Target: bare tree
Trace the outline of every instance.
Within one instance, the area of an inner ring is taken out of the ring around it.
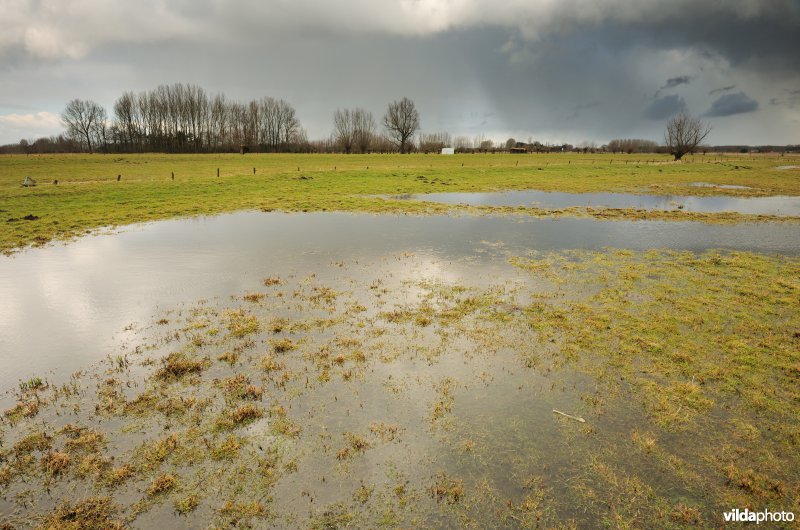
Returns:
[[[95,102],[88,100],[82,100],[74,99],[68,103],[62,114],[62,121],[66,128],[69,136],[79,140],[88,149],[89,153],[93,152],[95,146],[105,140],[106,118],[106,113],[104,108]]]
[[[354,122],[352,114],[349,109],[337,109],[334,115],[334,129],[333,136],[335,141],[343,151],[347,154],[351,153],[354,142],[355,133],[354,128]]]
[[[692,117],[686,113],[682,112],[670,120],[667,124],[665,135],[665,143],[669,152],[674,156],[674,160],[679,160],[686,154],[694,152],[696,148],[707,136],[711,130],[711,125],[697,118]]]
[[[401,100],[390,103],[383,119],[384,125],[390,136],[399,147],[401,153],[406,153],[409,140],[419,128],[419,115],[412,101],[405,97]]]
[[[355,145],[361,153],[368,153],[375,133],[375,121],[371,112],[361,108],[357,108],[352,111],[353,128],[354,136],[353,140]]]

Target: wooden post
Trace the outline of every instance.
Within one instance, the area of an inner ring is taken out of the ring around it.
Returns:
[[[174,182],[174,172],[171,172],[171,177]]]
[[[256,173],[256,169],[254,166],[253,171],[254,176]]]
[[[118,175],[117,178],[118,183],[121,179],[121,175]]]
[[[217,169],[217,177],[219,177],[220,173],[220,171],[218,167]]]

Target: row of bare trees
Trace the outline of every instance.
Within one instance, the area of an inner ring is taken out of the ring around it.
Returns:
[[[61,116],[68,138],[90,153],[97,149],[127,152],[213,152],[237,150],[282,151],[337,150],[345,153],[398,150],[404,154],[414,149],[414,138],[420,127],[419,114],[413,102],[405,97],[389,104],[382,120],[385,136],[376,132],[376,123],[372,113],[362,108],[338,109],[334,114],[334,130],[330,141],[315,142],[316,146],[308,141],[292,106],[284,100],[267,97],[247,103],[228,101],[222,93],[210,97],[200,86],[177,83],[138,93],[126,92],[113,104],[113,120],[109,121],[104,108],[93,101],[75,99],[69,102]],[[665,147],[677,160],[687,153],[693,152],[709,134],[711,126],[682,112],[668,122],[665,134]],[[424,152],[436,152],[453,145],[457,151],[473,150],[495,150],[494,142],[481,136],[471,142],[465,137],[452,138],[446,133],[418,134],[418,149]],[[610,141],[605,150],[613,152],[654,152],[658,147],[655,142],[637,139],[618,139]],[[530,145],[521,143],[509,138],[506,142],[506,149],[530,149]],[[572,150],[572,146],[563,145],[561,150]],[[535,151],[540,150],[534,142]]]
[[[138,93],[126,92],[113,104],[113,117],[109,120],[104,108],[93,101],[76,99],[69,102],[62,114],[67,136],[75,141],[84,151],[92,152],[98,149],[121,152],[220,152],[244,149],[272,152],[306,151],[315,148],[308,140],[292,106],[284,100],[267,97],[245,103],[227,100],[223,94],[209,95],[201,86],[177,83]],[[412,138],[419,128],[419,114],[412,100],[404,98],[390,104],[383,118],[385,136],[376,132],[376,122],[371,112],[361,108],[337,110],[334,116],[334,132],[330,146],[346,153],[395,150],[405,153],[413,147]]]
[[[117,149],[124,151],[196,152],[235,150],[243,146],[269,151],[285,151],[305,142],[305,134],[293,108],[288,102],[268,97],[244,103],[229,101],[221,93],[210,97],[200,86],[179,84],[160,86],[156,89],[139,93],[126,92],[114,103],[114,117],[109,136]]]
[[[245,103],[229,101],[221,94],[210,96],[200,86],[179,84],[160,86],[153,90],[138,93],[126,92],[113,104],[113,120],[108,120],[105,109],[93,101],[75,99],[68,103],[61,117],[68,136],[78,141],[84,150],[91,152],[99,149],[127,152],[211,152],[237,150],[244,146],[265,151],[287,151],[300,150],[308,144],[294,109],[287,101],[267,97]]]
[[[414,134],[419,130],[419,114],[413,102],[405,97],[400,100],[390,103],[383,118],[383,123],[387,137],[382,138],[377,135],[375,121],[371,112],[361,108],[349,109],[338,109],[334,114],[334,129],[332,137],[335,145],[343,152],[349,154],[355,150],[362,153],[370,152],[373,146],[382,143],[387,139],[394,143],[402,154],[410,151]]]

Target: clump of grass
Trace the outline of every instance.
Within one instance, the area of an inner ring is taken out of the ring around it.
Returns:
[[[123,466],[109,469],[105,474],[104,481],[110,486],[116,486],[125,482],[129,478],[133,476],[135,472],[134,468],[128,464],[121,465]]]
[[[255,316],[248,313],[241,309],[233,311],[229,311],[226,315],[228,321],[227,326],[228,330],[233,337],[241,338],[259,331],[260,327],[259,321]]]
[[[122,530],[125,526],[122,520],[117,519],[117,508],[113,503],[110,497],[88,497],[73,503],[65,502],[60,505],[40,522],[39,527],[44,529],[77,530],[89,529],[94,530]]]
[[[374,486],[365,486],[362,481],[359,488],[353,495],[353,499],[358,502],[362,504],[368,502],[374,490]]]
[[[43,456],[41,461],[43,470],[49,475],[54,477],[63,474],[69,466],[71,461],[70,456],[64,452],[54,451]]]
[[[223,380],[221,384],[227,399],[232,400],[239,399],[260,400],[263,394],[263,388],[251,384],[250,380],[245,374],[237,374],[236,376]]]
[[[296,343],[291,340],[287,338],[282,339],[271,339],[270,343],[275,353],[284,353],[293,350],[297,347]]]
[[[263,413],[262,409],[251,404],[243,404],[231,410],[226,411],[217,418],[216,423],[217,428],[221,430],[229,430],[237,428],[250,423],[262,417]]]
[[[266,295],[263,293],[248,293],[243,296],[243,300],[250,302],[256,303],[261,301]]]
[[[422,314],[420,315],[419,315],[415,318],[415,322],[418,326],[423,327],[425,327],[429,326],[432,322],[431,318],[427,315]]]
[[[656,447],[657,442],[655,438],[652,434],[648,433],[641,433],[635,430],[631,434],[632,441],[646,453],[650,453],[654,451]]]
[[[52,438],[44,432],[38,431],[27,435],[16,442],[13,448],[13,452],[18,456],[29,454],[34,451],[44,451],[49,450],[52,446]]]
[[[279,277],[275,276],[271,276],[263,280],[263,284],[266,286],[270,286],[279,285],[283,283],[281,279]]]
[[[432,497],[438,502],[446,501],[449,504],[454,504],[460,501],[464,495],[464,487],[463,480],[450,478],[445,472],[439,472],[429,490]]]
[[[176,511],[181,515],[185,515],[195,510],[199,505],[200,500],[198,494],[191,494],[187,496],[182,498],[175,501],[174,506]]]
[[[274,334],[280,333],[286,329],[289,324],[288,320],[284,318],[280,318],[276,317],[271,320],[269,326],[269,331]]]
[[[103,470],[109,466],[109,461],[96,454],[90,454],[83,457],[78,464],[77,472],[81,477],[100,476]]]
[[[266,372],[271,372],[283,370],[285,368],[285,364],[278,361],[276,357],[272,354],[266,354],[261,357],[259,364],[262,370]]]
[[[314,286],[312,289],[312,293],[309,299],[313,302],[323,302],[328,305],[332,304],[336,299],[338,297],[339,293],[328,287],[322,286],[323,287]]]
[[[182,352],[172,352],[167,357],[162,360],[162,366],[155,373],[156,378],[167,381],[180,379],[189,374],[198,374],[207,368],[209,363],[207,359],[192,359],[188,357]]]
[[[13,472],[11,466],[7,465],[8,464],[0,465],[0,487],[4,487],[9,485],[13,477]]]
[[[157,496],[173,489],[177,484],[177,480],[175,476],[168,473],[164,473],[155,478],[147,490],[148,495],[152,497]]]
[[[298,436],[302,429],[299,425],[293,422],[285,417],[280,417],[272,423],[272,429],[277,433],[281,434],[285,436],[292,437]]]
[[[393,441],[398,437],[399,427],[396,423],[372,422],[369,427],[370,431],[374,434],[380,437],[382,441],[386,442]]]
[[[233,365],[237,362],[239,357],[239,353],[231,351],[227,351],[216,358],[220,361],[226,362],[231,365]]]
[[[344,436],[349,444],[337,452],[337,459],[342,460],[348,459],[358,453],[362,453],[370,447],[370,444],[368,440],[362,436],[351,432],[344,433]]]
[[[237,457],[242,446],[242,439],[234,436],[228,436],[218,445],[211,447],[210,452],[212,459],[217,460],[232,460]]]
[[[80,426],[76,426],[72,424],[68,424],[61,428],[59,433],[64,434],[69,438],[66,442],[65,448],[70,451],[97,452],[105,443],[105,438],[103,434],[87,427]]]
[[[171,433],[170,435],[151,443],[144,445],[145,459],[151,463],[159,463],[164,461],[167,457],[175,452],[179,446],[179,439],[177,433]]]
[[[261,503],[257,501],[247,502],[240,502],[229,500],[220,507],[216,509],[218,515],[228,520],[231,527],[244,526],[250,526],[241,524],[255,518],[264,518],[268,516],[268,512]]]
[[[4,411],[4,416],[13,423],[22,418],[31,418],[37,415],[40,409],[40,403],[38,399],[33,400],[19,401],[13,407]]]
[[[454,404],[454,397],[455,381],[451,378],[447,377],[442,379],[439,383],[434,385],[437,394],[437,398],[433,405],[430,418],[432,424],[441,419],[448,413],[450,413]]]
[[[247,405],[242,405],[233,410],[230,414],[231,419],[237,424],[252,421],[261,417],[263,414],[262,410],[254,405],[246,404]]]
[[[328,506],[313,515],[310,526],[311,530],[322,530],[338,528],[346,528],[351,526],[355,516],[344,503],[336,503]]]
[[[33,377],[26,381],[21,381],[19,385],[21,392],[35,392],[47,388],[47,383],[39,377]]]
[[[684,524],[695,526],[701,525],[702,521],[702,517],[699,510],[697,508],[688,506],[683,503],[678,503],[671,508],[670,517],[673,521]]]

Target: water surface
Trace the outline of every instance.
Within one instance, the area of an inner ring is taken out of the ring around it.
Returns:
[[[550,209],[573,207],[616,208],[629,208],[653,210],[681,210],[705,213],[734,212],[745,214],[788,216],[800,216],[800,197],[785,196],[753,197],[746,198],[722,196],[703,197],[676,195],[648,195],[617,193],[579,193],[549,192],[532,190],[520,191],[467,193],[436,193],[412,195],[403,198],[449,204],[463,204],[479,206],[509,206],[536,207]],[[722,185],[721,188],[741,188],[736,186]],[[701,186],[705,183],[694,183]]]
[[[45,375],[57,366],[62,377],[115,351],[137,325],[148,321],[160,310],[200,299],[259,289],[264,278],[271,276],[325,274],[339,262],[372,262],[410,251],[424,258],[428,275],[463,278],[472,283],[481,276],[500,277],[511,273],[506,258],[536,250],[623,248],[634,249],[666,248],[699,251],[716,248],[797,255],[800,250],[800,231],[793,225],[764,223],[721,225],[685,222],[628,221],[601,221],[590,219],[526,219],[486,216],[379,216],[364,214],[322,213],[299,214],[243,212],[225,215],[156,222],[128,227],[122,233],[81,238],[73,243],[29,250],[0,260],[0,344],[3,369],[0,375],[0,389],[14,387],[19,379]],[[390,260],[386,272],[416,276],[420,273],[391,268]]]

